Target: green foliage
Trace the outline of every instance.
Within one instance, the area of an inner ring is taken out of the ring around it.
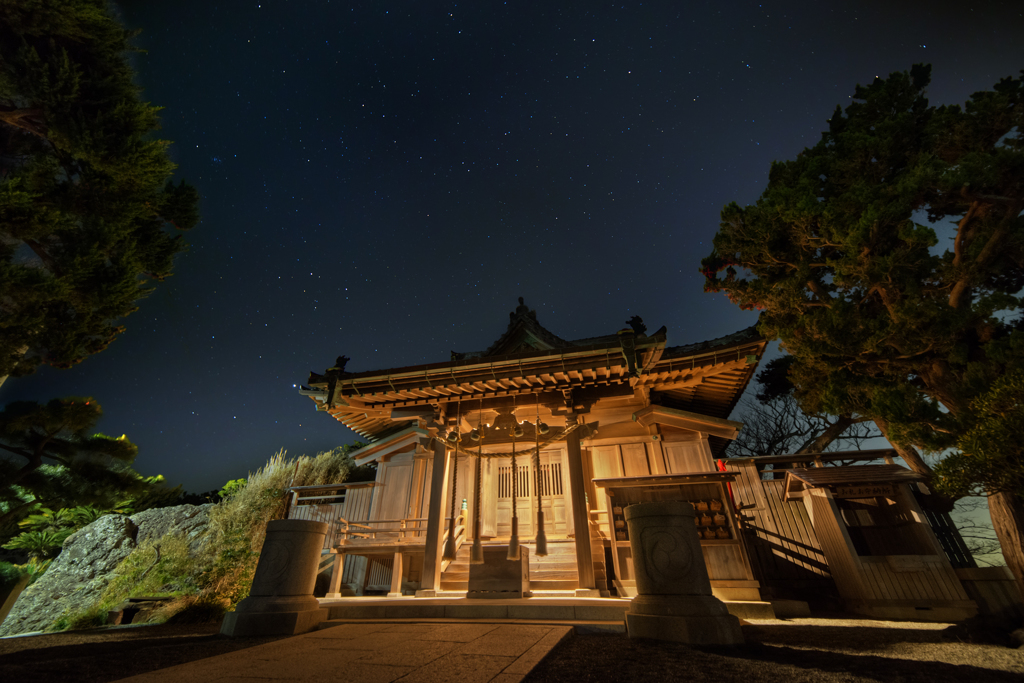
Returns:
[[[243,478],[233,480],[229,480],[217,493],[221,499],[226,499],[242,491],[246,485],[247,480]]]
[[[50,531],[68,528],[77,530],[98,519],[106,513],[100,509],[90,506],[80,506],[73,508],[64,508],[54,511],[47,508],[42,508],[36,513],[30,515],[18,523],[20,527],[32,531]]]
[[[26,572],[17,565],[0,561],[0,595],[4,595],[25,577]]]
[[[102,603],[112,609],[130,597],[139,595],[156,596],[196,593],[200,588],[195,570],[195,559],[189,552],[189,541],[181,535],[167,535],[158,540],[149,540],[141,544],[118,566],[100,599]],[[159,561],[156,555],[159,547]]]
[[[100,605],[96,605],[87,609],[64,614],[60,617],[44,631],[55,632],[69,630],[81,630],[99,627],[107,625],[107,609]]]
[[[958,449],[937,465],[938,488],[949,495],[957,497],[997,492],[1016,493],[1024,492],[1024,458],[1020,457],[1020,446],[1024,441],[1024,372],[1016,371],[997,380],[990,389],[972,402],[969,415],[964,421],[970,425],[960,437],[957,443]]]
[[[1024,87],[1020,79],[1004,78],[990,91],[975,93],[965,106],[931,107],[923,94],[932,69],[920,64],[910,70],[858,88],[845,111],[837,107],[820,142],[791,161],[773,163],[767,188],[754,206],[725,206],[713,253],[702,262],[706,291],[723,292],[741,307],[762,310],[758,328],[767,338],[776,339],[793,358],[787,375],[805,412],[872,417],[894,443],[938,452],[969,445],[961,437],[974,428],[979,413],[969,407],[999,377],[1024,368],[1024,327],[1012,314],[1021,308],[1024,273]],[[990,467],[957,468],[962,475],[970,469],[987,491],[1002,487]],[[934,227],[915,222],[926,214],[931,225],[952,219],[951,240],[941,245]]]
[[[702,261],[706,292],[724,292],[741,308],[762,310],[758,330],[794,357],[787,374],[804,411],[870,417],[915,470],[930,471],[913,446],[947,457],[934,473],[936,489],[956,496],[978,491],[989,495],[989,510],[1008,565],[1024,590],[1024,488],[1019,379],[1024,370],[1024,158],[1024,79],[1003,78],[989,91],[975,93],[964,106],[930,106],[924,94],[931,72],[930,66],[920,65],[857,89],[847,109],[837,107],[820,142],[791,160],[772,164],[767,188],[754,206],[726,205],[712,254]],[[941,235],[931,225],[948,226]]]
[[[190,554],[188,542],[184,537],[170,535],[142,543],[118,566],[98,601],[77,612],[65,614],[47,630],[54,631],[106,624],[106,614],[134,595],[169,596],[177,598],[153,614],[150,620],[198,623],[217,619],[230,607],[247,596],[262,547],[267,522],[282,516],[285,508],[285,490],[290,487],[344,482],[351,467],[350,446],[307,457],[288,459],[284,451],[278,452],[262,468],[245,479],[233,480],[232,493],[211,508],[209,526],[197,552]],[[161,555],[157,561],[157,546]]]
[[[7,549],[26,551],[31,559],[36,560],[53,557],[60,551],[64,542],[71,534],[106,514],[103,510],[90,506],[81,506],[74,508],[64,508],[54,511],[48,508],[42,508],[18,522],[18,526],[25,530],[2,546]]]
[[[74,533],[74,529],[65,529],[57,531],[25,531],[3,545],[5,549],[26,551],[30,558],[43,559],[54,555],[59,551],[67,537]]]
[[[137,454],[137,447],[125,437],[114,438],[91,432],[103,413],[100,405],[92,398],[69,397],[53,400],[44,405],[25,401],[8,404],[0,413],[0,448],[7,456],[0,461],[0,530],[45,507],[53,509],[89,505],[107,511],[128,497],[145,493],[155,485],[128,467]]]
[[[14,565],[29,575],[30,579],[29,586],[43,575],[52,562],[52,559],[41,560],[37,558],[31,558],[27,563],[20,565]]]
[[[150,283],[170,276],[174,257],[186,247],[170,227],[186,231],[198,222],[198,193],[189,185],[169,181],[175,167],[167,153],[168,142],[152,136],[159,127],[158,108],[143,101],[128,61],[132,34],[117,22],[105,0],[23,0],[0,3],[0,208],[0,304],[5,328],[0,340],[0,375],[30,374],[39,363],[67,368],[106,348],[124,329],[118,320],[137,310],[137,302],[151,291]]]
[[[35,582],[45,571],[51,561],[47,560],[43,561],[33,558],[28,563],[19,565],[6,562],[0,562],[0,592],[9,588],[16,584],[25,577],[29,578],[28,586]]]
[[[288,487],[342,482],[346,480],[351,464],[347,448],[340,448],[313,457],[303,456],[293,460],[287,459],[284,450],[278,453],[262,468],[249,476],[244,487],[239,488],[211,509],[207,560],[208,564],[203,580],[208,591],[235,604],[247,596],[265,536],[266,525],[270,520],[282,517],[285,509],[285,491]]]
[[[167,535],[157,541],[149,540],[140,545],[120,563],[113,573],[106,588],[97,601],[79,610],[71,610],[65,613],[45,630],[49,631],[88,628],[107,624],[107,612],[118,608],[130,597],[142,595],[151,596],[173,596],[198,593],[200,589],[196,582],[195,559],[189,552],[188,540],[180,535]],[[159,560],[156,554],[159,547]]]

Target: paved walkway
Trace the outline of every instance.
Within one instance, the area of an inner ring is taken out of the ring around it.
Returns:
[[[134,683],[207,683],[211,681],[280,681],[318,683],[391,683],[439,683],[445,681],[461,683],[514,683],[519,681],[557,645],[572,632],[572,625],[479,623],[344,623],[317,631],[247,649],[175,666],[121,680]]]

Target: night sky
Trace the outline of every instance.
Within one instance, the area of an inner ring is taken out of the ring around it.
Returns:
[[[133,57],[146,100],[163,107],[163,130],[179,173],[201,192],[202,223],[187,236],[192,248],[177,261],[176,272],[124,322],[129,330],[106,351],[67,371],[47,370],[3,385],[3,401],[92,394],[104,406],[103,432],[127,435],[141,447],[135,468],[195,491],[209,490],[259,467],[278,449],[309,454],[353,441],[355,436],[296,392],[310,370],[323,371],[342,353],[352,358],[347,370],[360,371],[447,360],[451,350],[480,351],[502,334],[520,295],[549,330],[567,340],[615,332],[635,313],[653,329],[666,324],[671,346],[722,336],[756,322],[721,296],[703,294],[698,261],[709,253],[723,204],[753,202],[764,188],[771,160],[787,160],[817,141],[836,105],[848,105],[854,86],[922,62],[934,64],[931,103],[957,103],[1024,68],[1024,3],[1012,2],[495,2],[384,2],[139,0],[120,4],[126,24],[143,30],[136,43],[149,52]]]

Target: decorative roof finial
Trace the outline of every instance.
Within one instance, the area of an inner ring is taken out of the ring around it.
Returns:
[[[634,315],[628,320],[626,322],[638,336],[646,333],[647,328],[640,316]]]
[[[527,316],[536,321],[536,312],[531,310],[525,305],[523,296],[518,298],[519,303],[514,312],[510,312],[510,323],[514,322],[517,318]]]

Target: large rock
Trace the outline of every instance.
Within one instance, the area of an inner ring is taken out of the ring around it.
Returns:
[[[196,553],[206,540],[205,531],[209,521],[208,512],[210,504],[200,506],[186,505],[148,510],[132,515],[131,520],[140,528],[136,540],[140,544],[151,539],[158,539],[170,533],[183,535],[189,540],[190,553]]]
[[[97,600],[110,581],[110,574],[139,544],[150,539],[159,539],[169,533],[186,535],[194,552],[203,543],[203,532],[208,522],[207,506],[184,505],[175,507],[148,510],[132,516],[113,514],[104,516],[70,536],[63,545],[63,549],[41,578],[23,592],[0,628],[0,636],[43,630],[66,611],[88,608]]]

